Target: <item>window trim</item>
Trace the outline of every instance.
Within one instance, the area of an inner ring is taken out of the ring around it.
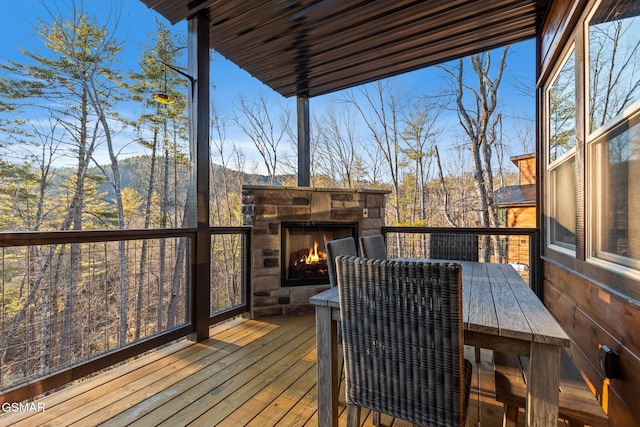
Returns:
[[[551,196],[558,193],[549,191],[547,193],[547,203],[548,211],[545,216],[547,222],[546,226],[547,232],[547,247],[570,256],[576,257],[577,244],[562,244],[552,241],[551,213],[555,208],[555,199]],[[547,168],[547,181],[549,184],[549,188],[558,188],[555,182],[555,178],[553,176],[553,172],[566,163],[576,159],[575,154],[575,147],[569,152],[565,154],[558,162],[554,162],[554,168]]]
[[[590,46],[589,31],[590,23],[599,8],[606,0],[595,0],[585,17],[580,23],[583,39],[583,52],[581,52],[583,68],[584,68],[584,79],[583,86],[585,103],[584,106],[586,118],[590,116],[591,77],[590,74]],[[585,120],[585,146],[587,154],[590,150],[586,147],[593,141],[599,138],[609,130],[616,128],[623,122],[625,117],[629,117],[634,114],[634,111],[640,109],[640,99],[637,99],[620,113],[610,119],[601,126],[591,131],[588,120]],[[591,166],[589,162],[587,164]]]
[[[640,279],[640,260],[622,256],[601,250],[600,237],[601,232],[599,227],[602,223],[600,206],[603,202],[603,194],[598,191],[598,163],[602,159],[595,153],[600,143],[607,143],[606,139],[610,134],[616,136],[621,133],[616,132],[622,125],[635,123],[634,126],[640,126],[640,100],[637,100],[609,122],[609,126],[603,126],[589,136],[586,143],[586,149],[589,159],[588,164],[589,172],[587,195],[589,199],[589,205],[586,230],[587,234],[587,262],[635,279]]]
[[[598,163],[602,159],[595,154],[600,143],[610,135],[614,134],[619,127],[634,120],[640,121],[640,98],[601,126],[591,131],[590,126],[585,121],[585,139],[584,148],[586,160],[587,174],[585,193],[586,203],[585,227],[586,263],[635,280],[640,280],[640,261],[607,252],[599,249],[602,245],[600,239],[602,222],[601,215],[602,193],[598,191]],[[590,23],[596,13],[605,0],[596,0],[585,17],[580,23],[584,42],[583,52],[579,52],[583,58],[584,78],[583,85],[585,104],[585,117],[590,117],[591,80],[589,35]]]
[[[546,192],[544,213],[546,234],[545,232],[546,247],[574,258],[577,256],[577,245],[562,245],[552,241],[551,213],[555,207],[555,203],[552,196],[557,195],[557,188],[555,181],[552,177],[552,172],[559,167],[572,159],[576,159],[577,144],[550,163],[550,141],[551,137],[550,120],[550,98],[549,94],[551,87],[568,61],[572,54],[574,57],[574,73],[578,54],[576,50],[576,45],[575,40],[568,44],[562,55],[562,60],[557,63],[543,87],[544,129],[544,153],[545,179],[548,189]],[[577,77],[574,74],[574,82]],[[576,102],[576,111],[578,107]],[[576,87],[576,95],[578,88]]]

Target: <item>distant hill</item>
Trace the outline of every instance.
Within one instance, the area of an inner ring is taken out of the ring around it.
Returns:
[[[146,155],[141,155],[120,159],[118,163],[122,188],[132,188],[141,194],[145,194],[149,178],[148,174],[150,169],[150,157]],[[170,178],[171,183],[177,178],[178,186],[186,186],[189,180],[189,174],[188,165],[183,162],[176,163],[173,158],[169,158]],[[113,188],[110,182],[104,178],[103,171],[95,166],[88,169],[88,175],[102,180],[97,190],[107,194],[104,200],[111,202],[114,196]],[[270,182],[268,176],[257,174],[248,174],[233,170],[226,170],[233,174],[242,174],[242,182],[258,185],[266,185]],[[75,169],[66,167],[55,170],[60,178],[67,178],[75,174]],[[155,169],[157,174],[156,184],[160,186],[160,172],[164,166],[164,156],[156,159]],[[213,164],[211,178],[220,180],[221,173],[214,173],[223,169],[221,165]],[[110,165],[102,165],[102,169],[108,174],[108,179],[112,178],[112,170]],[[285,177],[276,184],[277,186],[286,181]],[[220,183],[215,181],[213,185]]]

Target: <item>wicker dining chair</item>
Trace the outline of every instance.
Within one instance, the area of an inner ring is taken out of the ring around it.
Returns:
[[[435,233],[430,235],[430,259],[470,261],[479,261],[478,242],[478,234],[443,234]],[[480,347],[475,347],[475,360],[478,364],[481,360],[481,352]]]
[[[473,261],[478,261],[478,234],[443,234],[435,233],[430,235],[430,254],[429,258],[434,259],[450,260]]]
[[[327,261],[327,267],[329,279],[331,287],[337,286],[335,263],[335,258],[340,255],[348,255],[357,256],[358,252],[355,243],[355,239],[352,237],[338,239],[325,242],[325,246]]]
[[[343,255],[357,256],[357,249],[355,243],[355,239],[352,237],[345,238],[337,239],[325,242],[325,246],[327,261],[327,267],[330,285],[332,287],[337,286],[337,280],[335,264],[336,257]],[[342,377],[344,365],[344,357],[341,345],[338,347],[338,378]],[[338,341],[341,343],[342,337],[341,327],[339,325],[338,332]]]
[[[373,235],[371,236],[363,236],[359,238],[361,255],[363,257],[373,259],[387,259],[386,245],[383,235]]]
[[[338,256],[336,261],[346,373],[347,426],[359,425],[360,406],[426,427],[463,426],[466,421],[472,369],[472,364],[464,359],[462,312],[462,270],[460,265],[451,263],[406,262],[389,260],[374,260],[350,256]]]

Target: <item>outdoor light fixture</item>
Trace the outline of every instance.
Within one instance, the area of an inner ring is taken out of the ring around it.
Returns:
[[[164,104],[172,104],[176,102],[176,97],[172,96],[165,92],[157,92],[151,95],[152,99],[159,103]],[[194,78],[183,71],[157,58],[157,61],[176,72],[185,77],[193,84],[195,80]],[[165,90],[166,92],[166,75],[165,77]]]
[[[153,93],[151,96],[156,102],[164,104],[172,104],[176,102],[176,98],[166,93],[160,92],[158,93]]]

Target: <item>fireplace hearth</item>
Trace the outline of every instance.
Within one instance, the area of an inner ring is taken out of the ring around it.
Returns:
[[[356,237],[358,233],[358,226],[357,222],[345,223],[340,222],[324,223],[291,223],[283,222],[281,225],[282,229],[281,238],[282,236],[281,249],[282,257],[281,264],[282,268],[281,287],[329,284],[325,245],[326,241],[347,237]]]

